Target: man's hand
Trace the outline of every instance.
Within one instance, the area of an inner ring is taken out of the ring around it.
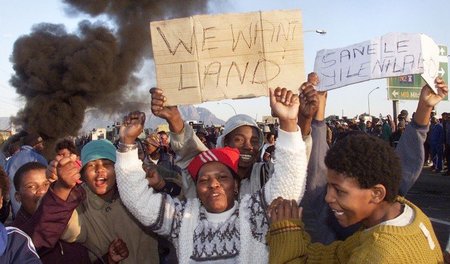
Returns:
[[[437,92],[437,94],[433,92],[431,88],[427,84],[422,88],[418,104],[417,109],[414,116],[414,121],[419,125],[428,125],[429,123],[431,112],[434,106],[435,106],[443,99],[448,95],[448,89],[447,85],[442,78],[438,77],[435,81],[435,85]]]
[[[152,113],[156,116],[164,119],[168,122],[169,126],[171,132],[178,134],[183,130],[184,126],[184,122],[178,109],[177,106],[166,106],[165,103],[167,99],[164,95],[162,90],[158,88],[153,88],[149,91],[151,94],[152,99],[151,102],[151,109]]]
[[[56,155],[55,159],[50,162],[47,167],[46,172],[46,178],[51,182],[58,180],[57,169],[58,162],[63,158],[61,155]]]
[[[317,92],[318,104],[318,109],[316,113],[315,119],[318,121],[323,121],[325,118],[325,113],[327,97],[327,92],[325,91],[321,91],[323,92]]]
[[[448,93],[448,89],[447,85],[442,78],[438,77],[435,80],[435,87],[437,91],[437,94],[434,93],[431,88],[427,85],[426,85],[422,88],[419,100],[429,107],[433,107],[437,105],[441,100],[443,100]]]
[[[122,124],[119,131],[120,141],[121,142],[125,144],[134,144],[136,139],[142,132],[144,127],[145,120],[145,116],[144,112],[134,111],[125,116]]]
[[[291,91],[284,88],[277,87],[275,90],[270,89],[270,105],[273,112],[280,120],[297,120],[297,117],[299,105],[299,100],[297,96]]]
[[[119,238],[115,238],[110,244],[108,250],[108,263],[110,264],[114,264],[119,262],[125,259],[129,256],[129,251],[125,242]]]
[[[301,86],[299,90],[300,106],[299,112],[301,116],[308,119],[312,119],[315,116],[319,106],[319,100],[318,102],[317,92],[314,87],[311,83],[306,82],[301,85]],[[300,115],[299,118],[301,118]]]
[[[166,120],[169,120],[173,118],[178,115],[179,115],[179,112],[177,106],[166,106],[165,103],[167,99],[164,95],[162,90],[158,88],[151,88],[150,91],[152,99],[151,102],[151,107],[152,113],[156,116],[157,116]]]
[[[284,88],[277,87],[275,90],[269,89],[270,99],[270,104],[273,114],[279,118],[280,122],[280,128],[288,132],[293,132],[297,131],[297,123],[299,107],[299,100],[298,96],[291,91]]]
[[[156,190],[157,191],[159,191],[164,188],[165,184],[165,182],[163,178],[160,175],[157,170],[157,165],[153,164],[148,165],[142,167],[146,173],[146,177],[149,183],[149,186]]]
[[[80,178],[80,169],[75,162],[76,156],[75,159],[72,157],[64,157],[52,165],[57,165],[51,169],[56,168],[57,179],[56,186],[67,190],[71,190],[77,183],[81,183]],[[49,167],[46,171],[49,172]]]

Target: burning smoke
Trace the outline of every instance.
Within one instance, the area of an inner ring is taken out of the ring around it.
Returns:
[[[63,25],[43,24],[34,25],[31,35],[23,36],[16,41],[11,59],[15,72],[10,81],[20,95],[26,99],[26,105],[15,118],[15,122],[23,125],[26,130],[40,133],[46,140],[55,140],[68,135],[76,135],[82,124],[86,108],[95,107],[108,113],[135,110],[128,108],[127,100],[136,96],[136,88],[141,84],[136,74],[142,67],[144,60],[151,58],[149,26],[149,21],[178,17],[182,17],[205,12],[207,8],[207,0],[150,0],[144,1],[122,0],[99,1],[85,0],[64,0],[68,7],[67,13],[86,13],[93,17],[105,15],[111,20],[115,28],[111,30],[105,23],[84,21],[80,22],[77,32],[73,34],[68,33]],[[149,100],[147,96],[143,100]]]

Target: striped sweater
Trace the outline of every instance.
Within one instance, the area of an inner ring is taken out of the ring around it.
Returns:
[[[266,213],[267,205],[274,199],[280,196],[290,199],[300,200],[304,192],[306,176],[306,162],[305,145],[302,139],[300,131],[292,133],[281,131],[279,137],[275,154],[278,158],[273,177],[268,181],[263,189],[251,195],[246,195],[231,209],[220,214],[212,214],[207,212],[198,199],[194,198],[183,201],[171,198],[170,196],[154,192],[148,185],[138,157],[136,150],[124,153],[117,152],[116,170],[118,187],[122,201],[129,210],[141,223],[160,235],[166,236],[175,246],[180,263],[268,263],[268,250],[265,239],[269,226]]]

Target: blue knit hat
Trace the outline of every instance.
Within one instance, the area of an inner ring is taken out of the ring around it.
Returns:
[[[110,141],[103,139],[100,140],[94,140],[88,143],[82,148],[81,152],[81,156],[82,166],[84,166],[89,162],[94,160],[103,159],[107,159],[116,162],[116,148]]]

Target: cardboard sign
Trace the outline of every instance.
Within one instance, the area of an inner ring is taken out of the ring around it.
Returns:
[[[260,12],[220,15],[202,15],[179,19],[151,22],[150,26],[154,59],[156,67],[157,86],[163,90],[168,100],[167,105],[194,104],[209,101],[234,98],[248,98],[268,95],[268,87],[284,87],[296,91],[305,79],[304,72],[303,36],[300,10],[294,11],[280,11]]]
[[[391,33],[381,37],[342,48],[334,49],[320,50],[316,55],[314,71],[318,73],[321,82],[318,86],[318,90],[325,91],[343,87],[347,85],[369,80],[374,79],[407,75],[408,74],[422,74],[425,80],[434,88],[434,80],[438,75],[439,57],[439,49],[432,39],[425,35],[420,34]]]

